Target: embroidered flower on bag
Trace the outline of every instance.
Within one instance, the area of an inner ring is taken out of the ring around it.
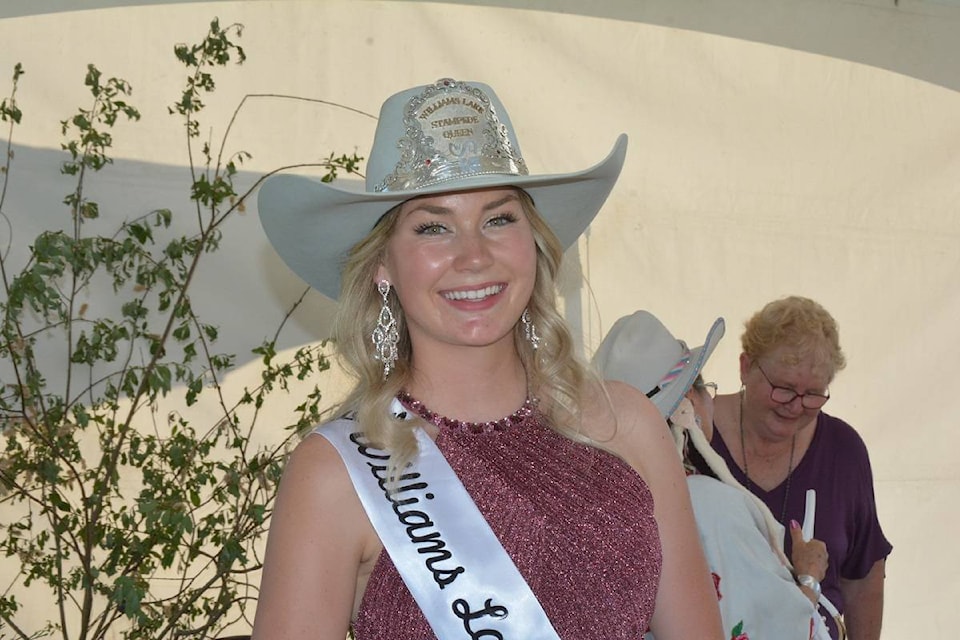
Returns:
[[[720,591],[720,584],[721,578],[717,573],[713,572],[711,574],[713,581],[718,601],[722,600],[722,595]]]

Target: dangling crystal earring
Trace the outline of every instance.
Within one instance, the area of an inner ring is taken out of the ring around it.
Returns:
[[[536,328],[530,317],[529,309],[524,309],[521,317],[521,321],[523,325],[525,338],[530,342],[532,349],[536,351],[539,348],[541,339],[537,333]]]
[[[377,283],[378,290],[383,300],[376,326],[371,337],[375,349],[373,358],[383,363],[383,379],[386,380],[394,366],[398,357],[398,349],[399,337],[395,319],[388,303],[388,297],[391,286],[387,280],[382,280]]]

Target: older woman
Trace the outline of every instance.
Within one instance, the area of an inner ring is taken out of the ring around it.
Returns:
[[[295,273],[340,304],[335,338],[344,366],[357,380],[334,420],[308,435],[293,452],[282,480],[270,530],[254,632],[257,639],[342,640],[350,627],[358,640],[431,638],[634,639],[651,627],[661,640],[722,637],[718,612],[679,463],[655,406],[624,383],[601,387],[571,354],[572,339],[556,307],[554,285],[564,247],[571,245],[597,213],[619,174],[626,148],[623,138],[599,165],[576,174],[529,176],[506,111],[494,92],[484,84],[446,79],[391,96],[383,105],[364,186],[328,184],[296,176],[278,176],[264,183],[259,196],[260,217],[273,246]]]
[[[807,298],[794,296],[770,302],[745,323],[740,360],[741,392],[716,397],[712,446],[726,460],[735,477],[761,499],[784,526],[803,519],[806,489],[816,489],[816,537],[826,543],[830,562],[824,581],[811,587],[822,590],[843,614],[850,640],[879,640],[882,616],[885,559],[892,549],[878,522],[869,457],[862,439],[849,424],[821,410],[830,398],[829,387],[836,373],[846,365],[835,320],[821,305]],[[792,545],[789,536],[784,540],[788,556]],[[839,631],[832,626],[834,638]]]
[[[804,540],[798,527],[790,531],[795,544],[792,569],[783,552],[783,527],[775,520],[767,507],[733,478],[724,461],[711,449],[707,439],[712,435],[713,399],[717,385],[704,381],[700,372],[725,332],[723,318],[715,320],[701,346],[691,348],[675,338],[659,320],[647,311],[640,310],[616,320],[596,352],[593,362],[604,377],[625,382],[646,393],[667,419],[688,473],[687,483],[694,509],[697,527],[713,577],[725,630],[731,638],[758,640],[827,640],[830,635],[816,606],[822,598],[813,589],[795,581],[794,575],[820,581],[827,568],[825,548],[821,540]],[[700,463],[709,473],[698,473],[693,464]]]

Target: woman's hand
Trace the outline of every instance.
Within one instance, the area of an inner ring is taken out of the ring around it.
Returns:
[[[816,539],[804,541],[801,526],[795,519],[790,521],[790,530],[792,541],[792,556],[791,560],[794,568],[795,576],[808,575],[820,582],[824,579],[829,560],[829,556],[824,542]],[[799,587],[806,597],[816,606],[820,597],[819,589],[815,591],[808,585],[800,584]]]
[[[792,519],[790,526],[790,530],[792,541],[792,553],[791,561],[797,575],[805,574],[810,575],[820,581],[824,579],[829,562],[829,557],[825,543],[815,538],[808,541],[803,541],[800,523]]]

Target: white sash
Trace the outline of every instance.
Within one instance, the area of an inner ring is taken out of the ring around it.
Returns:
[[[343,458],[354,486],[367,514],[402,578],[439,640],[559,640],[558,636],[537,599],[432,439],[421,429],[415,429],[420,452],[401,477],[392,494],[388,494],[386,483],[388,453],[370,447],[353,419],[338,419],[319,428],[315,432],[330,440]],[[398,414],[407,411],[396,400],[392,410]]]

